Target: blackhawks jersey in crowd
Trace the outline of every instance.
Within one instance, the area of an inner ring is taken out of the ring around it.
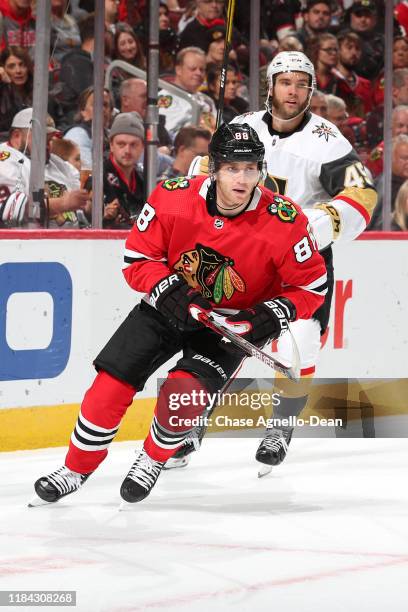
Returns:
[[[332,216],[335,234],[335,238],[350,240],[355,238],[366,228],[377,201],[377,195],[371,180],[357,154],[335,125],[327,120],[308,111],[295,132],[279,133],[272,128],[271,115],[264,111],[243,114],[233,119],[233,123],[247,123],[254,128],[265,147],[265,160],[267,164],[268,177],[265,183],[269,188],[291,198],[304,208],[312,208],[318,203],[322,203],[328,213]]]
[[[214,196],[215,189],[209,177],[201,176],[193,179],[184,177],[164,181],[155,188],[132,229],[125,245],[124,274],[130,286],[139,292],[149,292],[158,281],[175,272],[203,294],[217,310],[244,309],[277,296],[288,297],[295,306],[298,318],[309,318],[323,302],[327,278],[324,262],[316,249],[314,237],[309,231],[307,218],[293,202],[263,187],[255,188],[252,198],[245,211],[234,217],[224,217],[217,212]]]
[[[16,191],[20,191],[28,195],[29,191],[30,161],[23,153],[12,147],[7,143],[0,144],[0,206],[8,198],[10,194]]]

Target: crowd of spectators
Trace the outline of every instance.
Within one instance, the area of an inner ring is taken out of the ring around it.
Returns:
[[[260,60],[260,105],[265,101],[265,74],[267,65],[277,52],[283,50],[303,50],[314,63],[318,88],[311,99],[311,111],[336,125],[352,144],[373,176],[380,192],[380,199],[369,229],[382,229],[384,78],[384,28],[385,0],[262,0],[261,5]],[[205,155],[216,123],[226,29],[226,0],[167,0],[160,3],[159,32],[160,85],[158,95],[159,122],[158,181],[187,173],[194,155]],[[92,121],[94,109],[93,83],[95,30],[94,0],[51,0],[51,35],[49,69],[46,187],[50,227],[90,227],[92,180],[80,180],[92,173]],[[143,74],[131,72],[133,66],[145,72],[147,64],[148,1],[105,0],[105,69],[116,59],[126,63],[111,70],[109,87],[104,92],[104,227],[128,229],[141,210],[146,197],[143,173],[147,88]],[[31,149],[30,122],[33,100],[33,63],[35,43],[35,0],[0,0],[0,227],[11,225],[11,220],[4,217],[5,202],[16,191],[27,190],[27,172],[36,152]],[[407,230],[408,220],[408,1],[395,5],[392,89],[393,104],[392,127],[392,229]],[[237,0],[225,90],[224,120],[229,121],[249,109],[249,21],[247,0]],[[199,120],[193,124],[194,113],[190,100],[199,107]]]

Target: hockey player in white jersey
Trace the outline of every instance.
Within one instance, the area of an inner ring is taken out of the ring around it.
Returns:
[[[370,177],[353,148],[334,124],[309,111],[311,97],[316,85],[314,66],[304,53],[288,51],[277,54],[268,67],[267,74],[269,92],[265,110],[247,113],[234,119],[232,123],[248,123],[257,133],[264,145],[268,176],[264,185],[284,196],[288,196],[301,205],[308,217],[319,248],[327,266],[329,289],[325,302],[309,321],[299,320],[291,327],[300,352],[301,362],[302,385],[296,387],[286,383],[287,389],[279,407],[274,409],[274,417],[282,419],[291,416],[298,416],[306,404],[311,380],[314,374],[321,344],[320,337],[328,326],[333,285],[332,243],[354,240],[366,227],[377,201],[377,195]],[[258,461],[269,466],[281,463],[286,455],[293,428],[272,428],[268,430],[255,455]],[[278,342],[278,353],[281,360],[290,362],[292,347],[285,336]],[[196,158],[190,168],[190,175],[205,171],[205,162]],[[185,464],[186,460],[181,451],[167,468]],[[271,471],[267,466],[260,474]]]

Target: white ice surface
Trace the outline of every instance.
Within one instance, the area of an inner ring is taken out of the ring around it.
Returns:
[[[52,506],[30,509],[25,506],[32,496],[34,479],[62,465],[65,449],[0,453],[1,508],[0,513],[0,590],[77,590],[77,607],[62,609],[95,612],[165,611],[326,612],[405,612],[408,608],[408,441],[400,439],[293,439],[287,461],[269,476],[259,480],[253,454],[258,442],[254,439],[207,439],[189,467],[163,473],[149,498],[119,513],[119,486],[134,459],[134,443],[113,443],[109,457],[80,491]],[[38,608],[0,608],[34,610]]]

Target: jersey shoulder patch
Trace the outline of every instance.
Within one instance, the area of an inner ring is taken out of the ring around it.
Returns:
[[[159,95],[158,98],[157,106],[160,108],[168,108],[172,105],[173,99],[173,95],[172,97],[169,93],[168,95]]]
[[[177,189],[181,189],[184,190],[189,188],[191,184],[189,177],[175,177],[164,180],[161,184],[161,187],[168,191],[173,191]]]
[[[279,195],[274,195],[271,202],[267,205],[267,210],[269,214],[275,217],[280,221],[284,223],[294,223],[296,218],[299,214],[298,210],[294,203],[290,200]]]
[[[6,161],[10,156],[11,155],[9,151],[1,150],[0,153],[0,161]]]

